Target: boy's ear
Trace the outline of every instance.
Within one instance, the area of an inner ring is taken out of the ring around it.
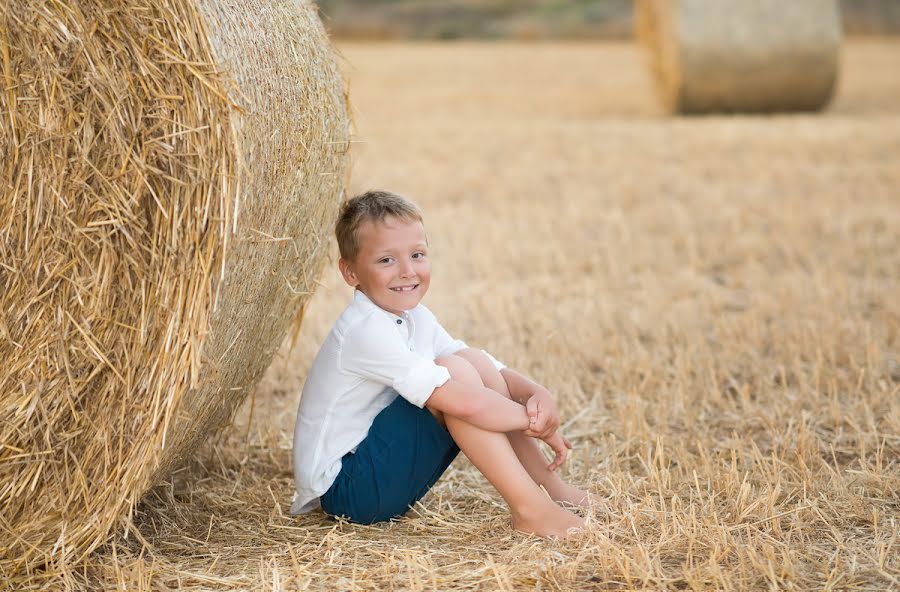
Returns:
[[[355,288],[359,283],[353,270],[349,262],[343,258],[340,258],[338,263],[341,274],[348,285]]]

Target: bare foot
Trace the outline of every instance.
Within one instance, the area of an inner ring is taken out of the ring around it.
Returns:
[[[571,485],[563,483],[552,491],[547,492],[554,501],[573,506],[584,508],[588,508],[592,502],[592,497],[588,492]]]
[[[584,530],[585,524],[584,519],[554,504],[549,504],[535,513],[526,514],[513,512],[512,517],[512,525],[514,529],[522,532],[535,534],[541,537],[563,539]]]

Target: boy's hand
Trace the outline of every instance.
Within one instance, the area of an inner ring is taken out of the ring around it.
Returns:
[[[555,454],[555,458],[548,466],[548,470],[554,471],[564,463],[568,454],[568,450],[572,449],[572,443],[566,438],[559,431],[555,431],[550,437],[543,439],[553,450]]]
[[[524,431],[525,435],[538,438],[545,440],[555,433],[559,426],[559,418],[555,403],[548,390],[537,390],[526,402],[526,409],[529,419],[529,428]]]

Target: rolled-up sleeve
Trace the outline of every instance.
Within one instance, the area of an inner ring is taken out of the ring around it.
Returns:
[[[448,369],[436,364],[434,360],[410,350],[388,318],[380,315],[371,315],[352,327],[345,336],[340,356],[341,371],[392,387],[409,402],[422,408],[435,389],[448,381],[450,377]]]
[[[423,407],[435,389],[445,384],[450,378],[449,371],[445,367],[437,365],[433,361],[422,359],[415,365],[410,367],[405,377],[395,380],[392,385],[394,389],[410,402],[419,407]]]

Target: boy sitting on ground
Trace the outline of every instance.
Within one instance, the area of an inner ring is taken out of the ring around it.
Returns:
[[[389,192],[370,191],[345,202],[336,226],[342,276],[355,290],[353,300],[334,325],[313,362],[302,393],[294,436],[295,497],[291,512],[297,515],[320,506],[326,513],[366,525],[402,515],[433,486],[461,449],[508,503],[514,529],[547,537],[562,537],[584,526],[583,519],[554,502],[586,506],[589,494],[564,482],[555,471],[563,464],[571,445],[559,431],[559,418],[550,391],[483,352],[449,336],[431,312],[420,302],[428,290],[431,272],[426,235],[419,209],[405,198]],[[549,465],[537,442],[542,439],[556,453]]]

